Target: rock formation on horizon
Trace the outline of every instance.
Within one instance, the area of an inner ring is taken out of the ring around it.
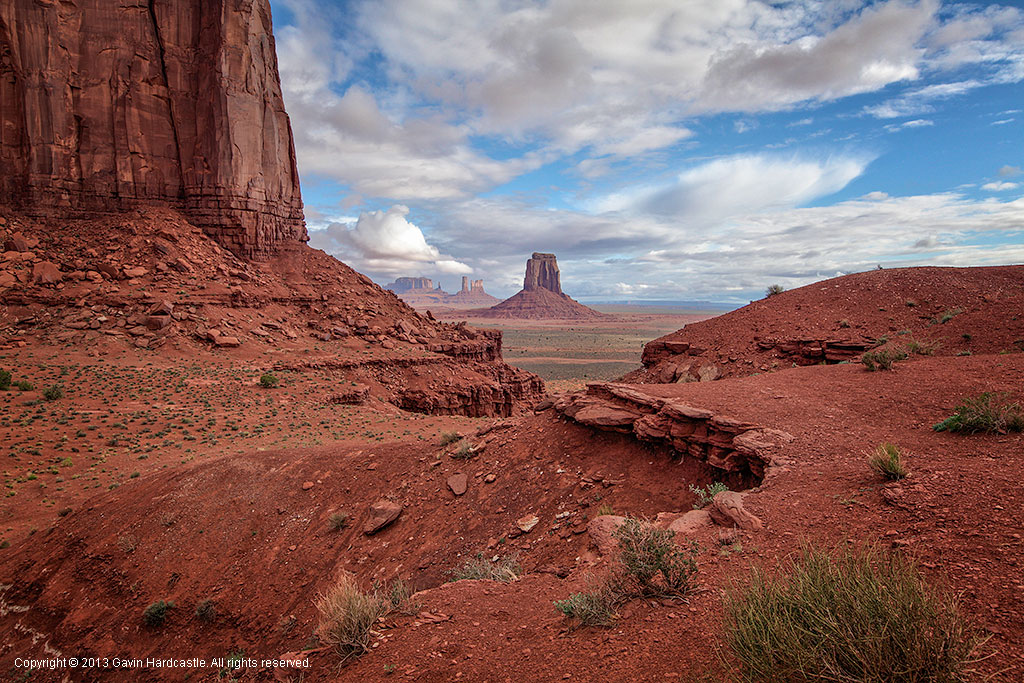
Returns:
[[[41,217],[120,211],[159,203],[184,211],[190,220],[236,254],[262,260],[307,239],[290,123],[283,104],[268,0],[151,0],[147,3],[121,3],[93,0],[65,3],[9,0],[0,7],[0,201]]]
[[[527,262],[523,288],[524,291],[531,291],[541,288],[551,291],[557,294],[562,294],[560,283],[560,273],[554,254],[534,252],[531,259]]]
[[[455,294],[450,294],[442,289],[440,285],[435,286],[431,279],[419,277],[400,277],[384,287],[394,292],[410,305],[422,309],[449,306],[460,308],[487,306],[501,301],[484,291],[482,279],[470,281],[467,276],[463,276],[461,290]]]
[[[534,252],[526,265],[523,289],[512,297],[490,308],[473,312],[482,317],[532,319],[569,319],[578,320],[603,318],[603,314],[579,303],[562,292],[560,282],[560,274],[555,254]]]

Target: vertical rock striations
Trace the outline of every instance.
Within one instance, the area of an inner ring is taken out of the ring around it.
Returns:
[[[121,210],[160,202],[185,210],[193,222],[237,254],[260,260],[306,238],[290,123],[283,107],[268,0],[144,0],[128,3],[105,0],[80,0],[76,3],[9,0],[0,5],[0,200],[32,213],[51,216],[69,212]]]
[[[527,262],[523,290],[528,291],[539,289],[546,289],[557,294],[562,294],[560,283],[560,275],[555,255],[550,253],[541,253],[535,252]]]

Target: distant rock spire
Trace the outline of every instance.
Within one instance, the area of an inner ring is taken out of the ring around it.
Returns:
[[[560,274],[555,255],[550,253],[541,253],[535,252],[527,263],[523,291],[529,291],[537,289],[546,289],[558,294],[562,294],[560,283]]]

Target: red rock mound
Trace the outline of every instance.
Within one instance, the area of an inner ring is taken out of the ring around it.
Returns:
[[[574,300],[562,292],[560,285],[560,274],[554,254],[534,253],[527,263],[523,289],[512,297],[488,309],[470,311],[472,315],[490,318],[537,319],[567,319],[576,320],[599,319],[606,316]]]
[[[0,215],[0,241],[8,245],[0,263],[0,349],[33,343],[72,344],[82,349],[126,346],[188,356],[197,353],[231,354],[246,360],[271,352],[278,367],[299,370],[326,369],[336,374],[339,385],[366,384],[368,392],[339,393],[337,402],[348,403],[375,398],[418,412],[479,416],[506,415],[543,394],[543,383],[535,375],[506,365],[501,359],[501,333],[437,321],[420,315],[395,296],[332,257],[303,245],[263,262],[245,261],[226,249],[172,209],[152,209],[88,220],[38,221],[14,214]]]
[[[956,355],[1024,351],[1024,266],[956,268],[927,267],[868,271],[826,280],[762,299],[733,312],[691,325],[646,344],[642,359],[644,368],[626,376],[625,381],[645,383],[704,381],[730,376],[753,374],[795,365],[828,364],[855,360],[864,352],[882,344],[902,347],[912,355]]]

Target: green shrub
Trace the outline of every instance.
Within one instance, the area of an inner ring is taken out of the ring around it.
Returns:
[[[215,601],[211,599],[205,599],[197,604],[195,611],[195,615],[198,620],[205,623],[213,622],[216,618],[217,613],[216,608]]]
[[[4,369],[0,369],[0,389],[5,391],[9,389],[12,380],[12,376],[10,372]]]
[[[684,551],[675,544],[675,532],[657,528],[643,520],[628,517],[613,535],[619,545],[619,554],[613,569],[603,581],[590,591],[572,594],[567,599],[554,602],[554,608],[582,626],[607,625],[614,619],[616,607],[636,597],[678,597],[690,590],[692,579],[697,570],[696,562],[697,546],[694,542]]]
[[[20,391],[30,391],[34,389],[34,385],[30,382],[26,380],[20,380],[13,385]]]
[[[962,309],[957,308],[957,309],[946,310],[939,320],[940,324],[944,324],[948,322],[954,318],[958,314],[962,313]]]
[[[43,397],[48,401],[55,401],[64,397],[64,389],[59,385],[51,385],[44,390]]]
[[[848,549],[834,553],[808,548],[777,576],[755,569],[748,584],[728,590],[725,599],[725,642],[738,663],[743,681],[784,683],[789,681],[952,682],[966,680],[966,668],[981,640],[962,617],[954,594],[922,576],[912,560],[872,548]]]
[[[611,624],[616,614],[615,609],[617,601],[617,596],[607,588],[599,588],[592,591],[575,593],[571,594],[568,598],[554,602],[555,609],[567,617],[574,620],[581,626],[606,626]]]
[[[507,583],[514,581],[523,573],[515,557],[507,557],[501,560],[497,560],[485,558],[482,553],[478,553],[475,558],[468,560],[461,569],[453,571],[451,581],[470,580],[489,580]]]
[[[259,381],[262,387],[267,388],[273,388],[278,385],[280,380],[274,374],[270,373],[265,373],[261,376]]]
[[[446,431],[441,433],[440,438],[440,446],[446,446],[457,441],[462,437],[458,432],[452,431]]]
[[[730,490],[726,484],[719,482],[715,482],[705,487],[696,487],[691,484],[689,488],[691,492],[695,494],[697,498],[693,504],[693,509],[702,509],[711,503],[715,495],[721,492]]]
[[[909,356],[905,349],[898,347],[888,347],[866,352],[862,354],[861,361],[865,366],[868,371],[885,370],[891,370],[895,362],[906,359]]]
[[[956,409],[956,413],[933,426],[934,431],[962,432],[969,434],[981,432],[1002,433],[1013,431],[1024,431],[1024,412],[1018,403],[1009,401],[1008,395],[985,392],[975,398],[965,399]]]
[[[331,531],[340,531],[346,528],[349,523],[349,514],[344,512],[339,511],[331,514],[328,519],[328,526]]]
[[[619,543],[620,552],[619,559],[621,566],[620,581],[625,582],[630,595],[645,596],[675,596],[685,594],[690,588],[691,577],[696,573],[696,544],[692,544],[686,552],[675,543],[675,532],[657,528],[642,520],[627,518],[613,535]]]
[[[773,284],[766,288],[766,297],[771,297],[782,293],[785,289],[782,285],[778,284]]]
[[[889,480],[899,480],[907,477],[908,471],[903,462],[900,450],[894,443],[882,443],[867,457],[870,468]]]
[[[149,605],[143,613],[143,620],[146,625],[152,627],[159,627],[165,622],[168,611],[174,606],[174,602],[168,601],[160,600]]]

